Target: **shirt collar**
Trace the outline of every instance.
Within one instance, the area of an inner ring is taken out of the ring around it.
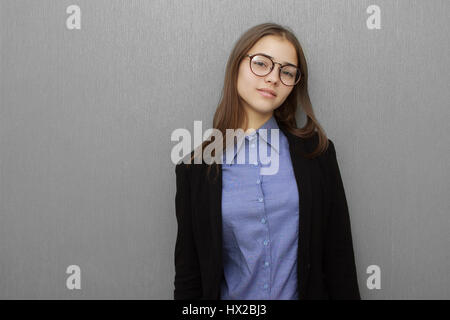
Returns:
[[[261,143],[261,140],[265,142],[273,149],[278,153],[279,153],[278,147],[279,147],[279,142],[277,146],[271,142],[271,129],[279,129],[277,122],[272,114],[272,117],[264,123],[261,127],[249,134],[245,134],[245,138],[249,141],[256,141],[256,138],[261,138],[260,141]],[[242,139],[240,143],[237,147],[235,152],[233,152],[233,160],[226,164],[231,165],[234,160],[242,147],[245,141]],[[226,150],[233,148],[234,146],[232,143]],[[262,129],[267,129],[263,131],[259,131]],[[225,151],[223,158],[223,160],[225,156]],[[278,137],[280,135],[280,129]],[[223,163],[225,163],[225,159],[224,161]]]

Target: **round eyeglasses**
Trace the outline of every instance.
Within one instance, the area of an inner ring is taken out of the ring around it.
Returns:
[[[287,86],[294,86],[300,81],[301,77],[301,72],[299,68],[291,64],[287,64],[283,65],[277,62],[274,62],[270,56],[259,53],[251,55],[245,55],[250,58],[250,68],[252,72],[257,76],[263,77],[269,74],[273,69],[275,64],[280,64],[279,72],[279,76],[282,83]]]

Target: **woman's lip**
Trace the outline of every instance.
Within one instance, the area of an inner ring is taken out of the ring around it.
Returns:
[[[262,90],[257,89],[260,94],[265,97],[271,98],[275,98],[275,96],[270,93],[267,92]]]

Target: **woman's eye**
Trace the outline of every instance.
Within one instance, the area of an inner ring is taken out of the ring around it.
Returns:
[[[284,74],[290,77],[294,77],[295,76],[291,73],[286,71],[287,72],[283,72]]]

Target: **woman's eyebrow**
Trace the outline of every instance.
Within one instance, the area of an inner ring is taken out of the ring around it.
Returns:
[[[290,65],[298,67],[294,64],[289,62],[282,62],[283,65],[287,64]],[[268,56],[273,59],[275,58],[269,55],[266,56]]]

